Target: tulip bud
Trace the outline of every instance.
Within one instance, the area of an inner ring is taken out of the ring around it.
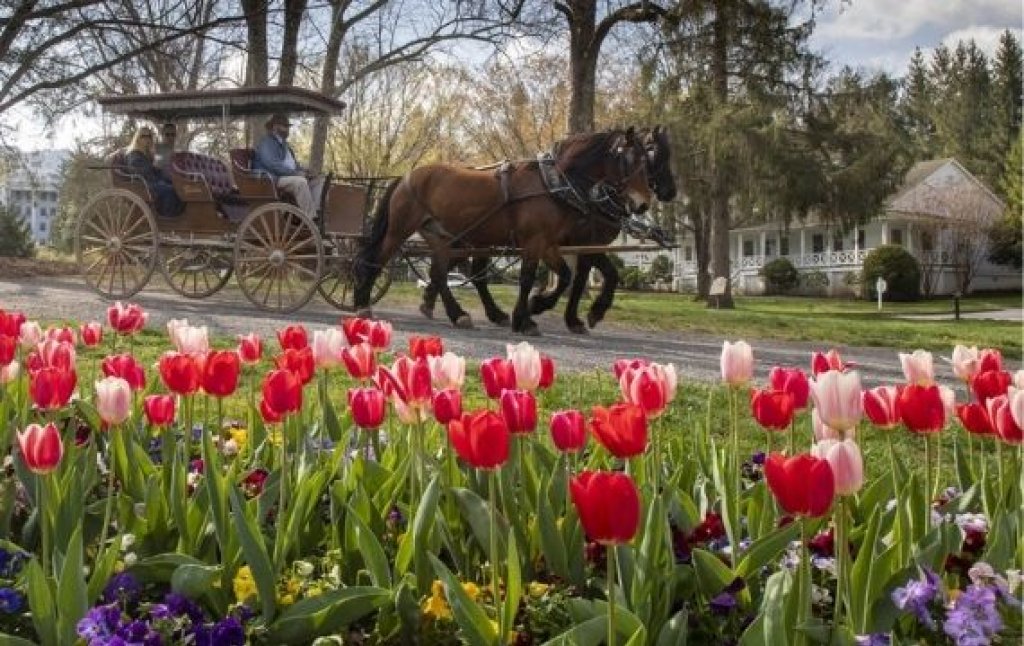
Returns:
[[[781,390],[790,394],[793,398],[794,410],[806,409],[809,396],[809,382],[805,373],[798,368],[790,368],[775,366],[769,371],[769,382],[773,390]]]
[[[507,461],[509,452],[509,432],[502,418],[492,411],[483,410],[472,414],[464,413],[461,418],[451,421],[448,425],[448,435],[458,456],[474,467],[480,469],[493,469],[498,468]]]
[[[724,342],[720,360],[722,381],[731,386],[740,386],[749,382],[753,378],[754,360],[751,347],[744,340],[734,343]]]
[[[465,359],[451,352],[446,352],[440,356],[429,356],[428,361],[434,386],[440,389],[461,389],[464,383],[465,375]]]
[[[24,464],[32,472],[39,475],[44,475],[52,472],[58,467],[63,455],[63,443],[57,427],[51,422],[43,426],[36,424],[31,424],[22,432],[17,432],[17,440]]]
[[[946,421],[946,405],[943,400],[941,392],[936,385],[928,386],[909,385],[901,387],[897,405],[901,420],[910,431],[916,433],[936,433],[944,428]]]
[[[40,325],[34,321],[26,321],[20,325],[19,334],[19,341],[22,347],[27,349],[35,346],[42,341],[44,337]],[[74,343],[73,337],[70,342]]]
[[[174,397],[169,395],[148,395],[143,402],[143,410],[149,424],[155,427],[168,427],[174,422],[176,405]]]
[[[825,514],[830,507],[835,494],[835,479],[829,462],[806,453],[787,458],[779,453],[771,453],[766,460],[764,470],[767,484],[781,507],[787,514],[819,517]]]
[[[827,461],[831,468],[834,480],[834,490],[837,495],[851,495],[857,493],[863,485],[864,477],[862,456],[858,444],[851,439],[841,440],[824,440],[814,445],[811,450],[811,454],[816,457]]]
[[[504,390],[500,397],[500,408],[502,416],[510,433],[515,434],[529,434],[535,430],[537,422],[537,413],[536,400],[532,392],[523,390]]]
[[[609,407],[593,406],[590,430],[598,441],[613,455],[620,458],[630,458],[641,454],[646,450],[648,430],[646,417],[642,409],[632,404],[622,403]]]
[[[871,422],[880,429],[891,429],[899,425],[900,421],[897,408],[898,389],[894,386],[881,386],[863,392],[862,399],[863,410]]]
[[[585,446],[587,434],[584,416],[579,410],[565,410],[552,413],[550,420],[550,430],[553,441],[559,450],[565,452],[578,452]]]
[[[249,333],[251,334],[238,336],[239,345],[237,351],[242,362],[247,365],[256,363],[260,361],[262,354],[262,345],[260,337],[253,333]]]
[[[904,375],[908,383],[926,386],[934,383],[934,375],[933,358],[931,353],[920,349],[910,354],[904,353],[898,353]]]
[[[767,390],[755,389],[751,395],[751,407],[754,419],[765,429],[779,431],[787,429],[793,421],[795,411],[792,394],[782,390]]]
[[[367,430],[377,429],[384,421],[385,407],[385,394],[377,388],[353,388],[348,390],[348,403],[353,417],[353,421],[358,427]]]
[[[632,540],[638,530],[640,518],[640,498],[635,484],[629,475],[617,472],[602,472],[584,471],[570,480],[570,491],[573,502],[577,509],[580,521],[588,537],[604,545],[613,545],[627,543]]]
[[[507,358],[512,364],[516,382],[516,388],[520,390],[535,391],[539,385],[542,371],[540,352],[527,342],[520,342],[519,344],[507,344]]]
[[[98,345],[102,342],[103,332],[102,324],[96,321],[81,325],[80,332],[83,344],[87,347],[94,347]]]
[[[289,325],[277,332],[277,336],[282,350],[301,350],[308,347],[308,335],[306,329],[301,325]]]
[[[491,399],[496,399],[500,397],[502,391],[506,389],[514,389],[516,385],[516,379],[513,364],[506,359],[496,357],[483,361],[480,368],[481,377],[487,397]]]
[[[118,377],[106,377],[95,384],[96,394],[96,409],[102,421],[109,426],[121,424],[131,416],[132,399],[131,388],[127,381]]]
[[[979,363],[979,355],[977,347],[969,347],[961,345],[956,345],[953,350],[952,357],[948,360],[951,364],[955,375],[962,380],[969,383],[973,377],[978,371]]]
[[[844,433],[854,430],[862,415],[862,393],[860,377],[856,371],[846,372],[831,370],[819,374],[810,382],[811,396],[818,411],[822,422],[834,430]]]
[[[376,368],[376,355],[372,347],[367,342],[360,342],[350,347],[341,349],[341,359],[351,377],[358,380],[365,380],[369,379],[374,375]]]
[[[462,412],[462,403],[461,392],[456,389],[449,388],[449,389],[440,390],[434,393],[432,404],[434,415],[438,423],[446,425],[453,420],[461,418]]]
[[[114,331],[119,334],[126,335],[132,335],[140,331],[145,325],[148,318],[148,313],[144,312],[140,306],[131,303],[123,304],[119,301],[108,308],[107,313],[108,322]]]
[[[424,359],[431,356],[440,356],[444,353],[443,343],[440,337],[434,336],[418,336],[414,335],[409,337],[409,356],[415,359]]]
[[[234,393],[238,385],[241,368],[240,358],[237,352],[229,350],[209,351],[203,364],[202,381],[202,388],[209,395],[220,398],[228,397]]]
[[[119,377],[125,380],[129,385],[133,391],[145,389],[146,381],[145,369],[139,364],[131,354],[126,353],[118,355],[111,355],[104,358],[101,365],[103,374],[107,376]]]

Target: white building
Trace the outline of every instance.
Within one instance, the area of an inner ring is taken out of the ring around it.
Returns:
[[[902,187],[886,201],[884,213],[866,224],[847,230],[816,215],[785,225],[773,223],[735,229],[730,232],[730,252],[733,292],[744,294],[762,294],[766,289],[759,270],[767,263],[781,256],[789,259],[809,285],[803,292],[827,295],[850,295],[859,293],[859,278],[865,256],[876,247],[887,244],[901,245],[916,257],[921,265],[923,294],[949,295],[958,289],[958,274],[967,263],[971,269],[970,291],[1021,289],[1021,271],[1013,268],[993,265],[987,262],[986,227],[1003,215],[1005,206],[994,193],[953,158],[919,162],[908,172]],[[677,285],[684,291],[696,290],[697,270],[693,236],[688,233],[682,238],[673,258]]]
[[[57,210],[60,190],[63,184],[63,169],[71,153],[66,150],[52,149],[15,153],[8,159],[9,167],[7,174],[0,179],[0,205],[11,211],[28,224],[34,241],[38,244],[48,244]]]

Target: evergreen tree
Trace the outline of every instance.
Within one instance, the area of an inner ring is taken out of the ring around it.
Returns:
[[[904,91],[901,102],[901,110],[906,129],[909,133],[912,152],[916,158],[925,159],[934,156],[934,141],[935,127],[933,117],[935,92],[924,57],[920,48],[916,48],[910,62],[908,73],[903,83]]]
[[[1004,173],[1000,186],[1007,208],[1003,220],[994,227],[990,235],[990,250],[989,259],[998,264],[1011,265],[1017,268],[1022,267],[1022,219],[1024,219],[1024,188],[1022,178],[1024,171],[1024,155],[1022,155],[1022,145],[1024,139],[1018,135],[1007,156]]]
[[[993,102],[994,122],[993,145],[1000,159],[1005,158],[1020,135],[1021,126],[1024,78],[1022,74],[1022,54],[1021,45],[1010,31],[1006,30],[1001,36],[998,49],[995,54],[993,64]]]
[[[35,256],[35,245],[28,224],[20,217],[5,208],[0,207],[0,256],[24,258],[29,258]]]

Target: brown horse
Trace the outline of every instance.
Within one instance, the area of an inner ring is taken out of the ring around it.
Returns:
[[[454,248],[518,247],[522,256],[518,299],[511,318],[514,331],[537,335],[537,327],[530,316],[528,300],[539,262],[569,271],[558,248],[587,215],[563,208],[562,202],[549,194],[536,161],[518,164],[503,172],[475,170],[440,163],[417,168],[390,186],[381,201],[370,236],[359,253],[356,264],[355,304],[361,315],[371,315],[368,308],[373,281],[390,258],[413,233],[419,232],[432,251],[430,281],[438,287],[448,317],[458,326],[471,326],[470,318],[453,297],[445,279]],[[652,200],[646,172],[645,154],[640,139],[631,128],[573,137],[557,153],[554,166],[585,196],[596,188],[620,196],[624,205],[633,212],[644,212]]]
[[[578,318],[578,308],[591,268],[596,268],[603,276],[601,290],[591,307],[587,317],[588,327],[593,327],[600,321],[611,306],[618,281],[618,272],[606,253],[579,255],[573,275],[572,286],[565,312],[565,323],[569,330],[578,333],[587,333],[587,326]],[[645,163],[649,185],[659,201],[668,202],[677,197],[677,190],[671,167],[672,152],[667,130],[660,126],[638,132],[645,152]],[[562,245],[607,245],[621,233],[620,220],[628,216],[624,204],[593,206],[595,217],[579,222]],[[469,263],[468,276],[478,292],[487,317],[492,322],[501,326],[508,325],[509,317],[496,303],[488,288],[487,279],[489,264],[487,257],[474,257]],[[556,272],[559,282],[550,293],[534,295],[529,301],[530,313],[536,315],[552,308],[568,285],[564,268],[548,267]],[[425,287],[420,311],[431,319],[438,289],[431,283]],[[563,209],[573,209],[569,204],[563,202]],[[565,145],[562,141],[555,148]]]

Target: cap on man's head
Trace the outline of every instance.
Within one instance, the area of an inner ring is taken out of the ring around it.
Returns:
[[[161,128],[161,132],[165,135],[176,135],[177,131],[176,124],[169,122],[163,124]]]
[[[153,137],[153,130],[148,126],[143,126],[138,129],[138,137]]]
[[[266,128],[271,129],[275,125],[281,125],[286,127],[290,127],[290,123],[286,115],[282,113],[275,113],[270,117],[266,123]]]

